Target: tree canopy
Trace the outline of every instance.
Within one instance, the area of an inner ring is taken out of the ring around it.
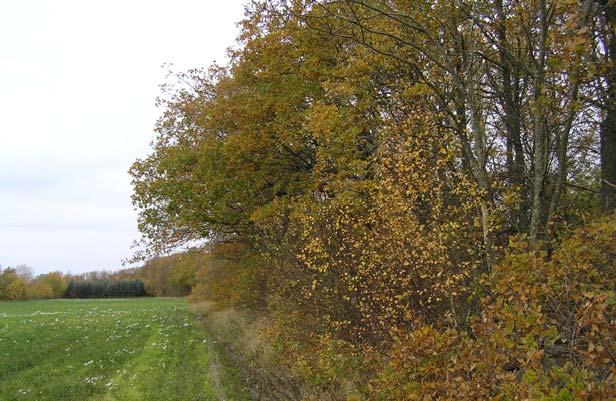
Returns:
[[[285,350],[312,375],[332,375],[331,364],[361,356],[367,385],[356,390],[366,399],[477,399],[578,399],[603,399],[614,387],[614,373],[607,366],[613,362],[614,226],[614,95],[614,30],[614,1],[541,0],[453,1],[449,0],[391,1],[255,1],[247,12],[237,50],[230,51],[231,64],[179,73],[165,88],[159,103],[163,108],[151,154],[132,165],[134,196],[146,253],[163,254],[185,244],[200,244],[207,253],[198,269],[193,295],[270,313]],[[599,215],[608,216],[594,225],[580,228]],[[436,364],[431,355],[453,360]],[[583,237],[595,246],[583,247]]]

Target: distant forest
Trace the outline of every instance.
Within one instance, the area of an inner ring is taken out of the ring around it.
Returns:
[[[190,294],[195,281],[195,276],[199,261],[199,254],[188,252],[150,260],[141,267],[121,270],[113,272],[101,271],[90,272],[76,275],[63,273],[58,271],[33,277],[32,269],[24,265],[14,267],[0,268],[0,300],[14,300],[64,298],[98,298],[121,297],[156,296],[186,296]]]
[[[146,296],[147,294],[142,280],[136,279],[132,280],[119,280],[75,281],[72,280],[68,282],[66,290],[64,294],[64,298],[113,298]]]

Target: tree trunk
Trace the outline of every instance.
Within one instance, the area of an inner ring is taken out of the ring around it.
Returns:
[[[614,3],[603,0],[599,2],[604,6],[603,13],[607,30],[607,37],[605,38],[606,58],[611,67],[606,76],[607,91],[604,100],[604,118],[600,130],[601,185],[601,208],[604,213],[612,213],[616,208],[616,7]]]
[[[528,214],[529,206],[527,184],[524,174],[525,169],[524,154],[521,137],[521,116],[519,106],[516,99],[519,94],[519,90],[517,82],[519,78],[512,67],[512,61],[509,55],[510,50],[507,37],[506,18],[502,0],[496,0],[495,5],[498,21],[496,29],[498,37],[499,47],[500,69],[502,81],[502,92],[499,97],[504,113],[503,119],[507,138],[507,169],[510,183],[520,195],[520,203],[513,212],[518,232],[526,232],[529,223]]]
[[[535,62],[535,66],[533,87],[533,113],[534,147],[533,187],[531,217],[529,233],[530,244],[535,244],[545,225],[544,217],[546,197],[545,184],[548,161],[548,133],[545,126],[545,121],[543,91],[544,83],[545,65],[547,54],[548,21],[546,0],[540,0],[540,36],[538,53]]]

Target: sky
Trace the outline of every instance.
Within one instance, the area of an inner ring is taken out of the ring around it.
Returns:
[[[155,122],[162,111],[153,105],[159,89],[172,62],[174,72],[226,62],[226,49],[234,44],[239,31],[237,24],[243,17],[243,0],[178,0],[115,0],[95,1],[73,0],[0,0],[0,267],[27,264],[38,274],[56,270],[74,273],[105,269],[113,271],[122,267],[122,260],[132,255],[131,244],[138,239],[137,214],[130,201],[131,187],[127,171],[134,160],[148,155]]]

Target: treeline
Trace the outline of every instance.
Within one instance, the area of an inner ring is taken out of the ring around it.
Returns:
[[[143,282],[144,288],[147,294],[151,296],[164,297],[189,296],[195,283],[195,275],[197,270],[203,263],[204,254],[189,250],[166,256],[156,257],[147,260],[141,267],[125,269],[113,272],[90,272],[77,277],[77,279],[88,281],[123,280],[138,280]]]
[[[58,271],[34,277],[32,271],[28,266],[22,265],[15,267],[0,268],[0,300],[15,300],[65,298],[93,298],[155,296],[159,297],[174,296],[188,296],[191,292],[195,282],[196,271],[203,262],[203,254],[192,251],[186,251],[163,257],[153,258],[140,267],[113,271],[95,271],[79,274],[66,274]]]
[[[113,273],[101,272],[93,272],[80,275],[65,274],[57,271],[34,277],[31,268],[25,265],[20,265],[14,268],[9,267],[4,269],[0,269],[0,300],[19,300],[65,298],[94,298],[117,297],[134,297],[147,295],[143,281],[139,279],[118,279]]]
[[[145,290],[143,281],[136,279],[131,280],[79,281],[69,281],[64,296],[66,298],[110,298],[133,297],[139,297],[148,295]]]
[[[200,253],[196,252],[187,251],[168,256],[155,258],[149,260],[140,268],[133,271],[134,277],[143,281],[147,292],[153,296],[186,296],[190,294],[195,283],[195,274],[197,270],[203,262],[203,257]]]
[[[48,299],[55,298],[59,298],[63,296],[67,287],[67,281],[63,273],[59,272],[53,272],[33,277],[32,269],[25,265],[20,265],[14,268],[8,267],[4,269],[0,267],[0,300]]]
[[[298,382],[278,394],[284,399],[408,400],[412,399],[465,400],[606,400],[615,394],[616,223],[612,214],[616,204],[616,9],[612,0],[342,1],[254,1],[242,25],[242,33],[229,65],[191,70],[166,85],[159,103],[164,109],[151,155],[132,166],[134,196],[147,256],[201,241],[208,252],[193,288],[194,299],[211,299],[220,307],[244,308],[265,316],[267,337],[275,347],[279,366],[288,368]]]

